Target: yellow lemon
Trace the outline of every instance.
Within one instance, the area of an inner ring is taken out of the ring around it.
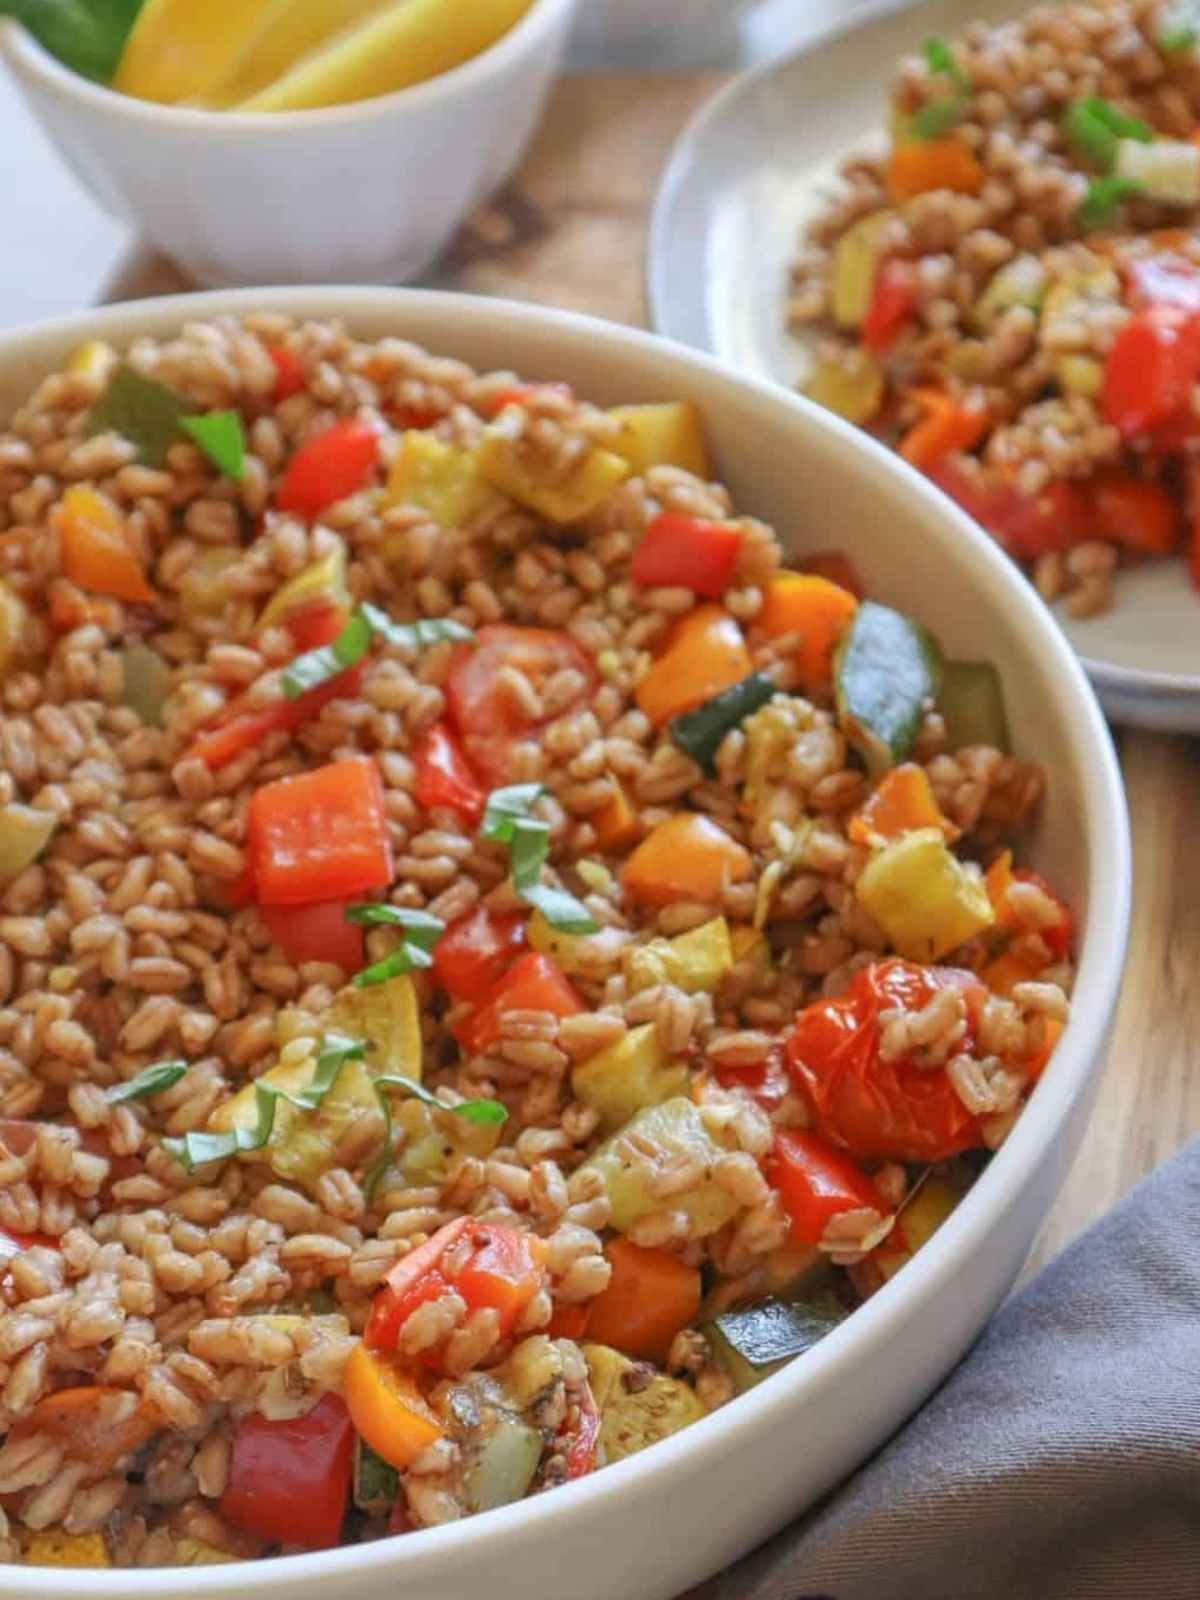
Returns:
[[[331,40],[349,33],[367,18],[391,8],[392,0],[302,0],[290,5],[274,26],[262,32],[253,46],[243,56],[236,72],[209,97],[209,103],[225,108],[236,106],[269,87],[311,53]]]
[[[447,72],[490,47],[520,19],[532,0],[400,0],[325,43],[267,87],[239,103],[237,110],[262,112],[302,110],[356,101],[386,94]]]
[[[244,58],[292,7],[293,0],[194,0],[148,0],[125,46],[112,86],[119,92],[147,100],[168,103],[205,101],[214,95],[238,70]]]

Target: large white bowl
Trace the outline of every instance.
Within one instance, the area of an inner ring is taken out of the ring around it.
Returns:
[[[536,307],[421,292],[325,289],[214,294],[127,305],[0,338],[0,417],[81,339],[165,335],[185,320],[267,306],[305,316],[340,316],[360,335],[399,334],[482,367],[513,366],[529,377],[565,379],[602,404],[690,396],[702,409],[719,469],[741,508],[772,521],[793,550],[839,545],[859,564],[873,593],[923,618],[955,655],[992,658],[1002,667],[1017,749],[1046,763],[1051,785],[1030,856],[1070,897],[1080,922],[1081,958],[1072,1021],[1017,1128],[951,1219],[911,1265],[818,1346],[747,1396],[646,1453],[539,1498],[436,1530],[367,1545],[243,1566],[102,1572],[0,1567],[0,1595],[27,1600],[175,1600],[254,1593],[289,1600],[464,1600],[477,1595],[544,1600],[569,1592],[574,1600],[667,1600],[752,1547],[860,1463],[922,1401],[959,1358],[1013,1282],[1076,1150],[1098,1078],[1124,957],[1130,893],[1129,827],[1106,724],[1074,656],[1019,574],[973,525],[895,456],[807,400],[731,375],[709,358],[631,330]]]
[[[205,111],[146,102],[100,87],[64,67],[17,23],[0,21],[0,47],[32,110],[79,180],[107,210],[131,225],[203,285],[340,282],[401,283],[416,277],[442,249],[463,217],[502,183],[522,156],[561,60],[575,0],[535,0],[519,22],[490,48],[451,72],[395,93],[348,105],[271,115]]]

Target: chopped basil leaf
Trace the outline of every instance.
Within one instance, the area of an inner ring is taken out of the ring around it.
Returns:
[[[355,611],[338,637],[330,644],[308,652],[296,658],[283,674],[282,687],[286,698],[297,698],[359,663],[364,657],[374,636],[378,635],[391,643],[412,649],[425,648],[443,640],[472,641],[475,634],[451,618],[421,619],[413,623],[395,623],[378,607],[365,603]]]
[[[1101,173],[1110,173],[1117,161],[1119,138],[1128,138],[1143,142],[1152,142],[1154,135],[1152,128],[1140,119],[1128,116],[1102,97],[1093,96],[1073,102],[1063,115],[1063,129],[1070,141],[1086,154]]]
[[[917,138],[924,140],[937,139],[955,127],[964,117],[967,106],[966,98],[959,96],[951,99],[939,99],[926,102],[914,115],[910,124],[911,133]]]
[[[180,427],[191,437],[217,469],[232,480],[241,481],[245,473],[245,440],[240,413],[231,410],[180,417]]]
[[[382,959],[358,972],[352,979],[353,985],[359,988],[373,986],[418,969],[426,969],[432,966],[432,957],[428,950],[417,944],[405,942]]]
[[[363,903],[348,907],[345,913],[346,920],[365,926],[393,926],[403,928],[409,941],[429,950],[445,930],[445,922],[424,910],[396,906],[386,903]]]
[[[969,91],[971,87],[969,79],[959,64],[949,45],[943,38],[935,36],[925,40],[922,50],[930,72],[947,76],[962,90]]]
[[[198,1166],[225,1159],[237,1153],[260,1150],[268,1144],[273,1130],[277,1103],[281,1098],[301,1110],[316,1110],[335,1082],[345,1061],[364,1058],[368,1044],[333,1032],[324,1036],[312,1078],[306,1088],[294,1093],[260,1081],[256,1082],[256,1125],[249,1129],[238,1127],[219,1133],[188,1132],[180,1138],[163,1139],[163,1148],[191,1172]]]
[[[423,618],[410,623],[396,623],[380,608],[365,601],[360,609],[374,632],[394,646],[413,650],[427,648],[442,642],[474,642],[475,636],[472,630],[453,618]]]
[[[166,386],[145,377],[128,365],[121,365],[116,371],[89,414],[85,429],[88,437],[111,431],[135,445],[140,462],[155,468],[164,467],[168,450],[180,435],[180,418],[192,410],[192,403]]]
[[[282,676],[282,689],[286,698],[295,699],[327,682],[360,662],[365,655],[371,641],[371,627],[360,611],[354,613],[338,636],[329,644],[304,653],[293,660]]]
[[[589,934],[597,931],[597,924],[580,901],[568,891],[541,883],[541,873],[549,854],[549,823],[528,814],[545,789],[541,783],[527,783],[492,791],[487,798],[480,833],[483,838],[508,846],[514,887],[524,901],[539,910],[555,930],[571,934]]]
[[[385,1074],[373,1079],[373,1085],[385,1120],[385,1134],[380,1158],[365,1176],[363,1187],[366,1200],[370,1203],[380,1182],[393,1158],[393,1128],[390,1102],[385,1091],[390,1088],[399,1088],[430,1107],[459,1116],[477,1125],[502,1125],[508,1118],[507,1108],[499,1101],[488,1099],[468,1100],[456,1106],[448,1106],[416,1080],[402,1075]]]
[[[673,719],[668,729],[672,741],[710,776],[714,775],[716,753],[726,734],[766,703],[779,691],[773,679],[762,673],[754,673],[700,706]]]
[[[1155,139],[1154,129],[1143,120],[1126,114],[1110,102],[1099,96],[1085,98],[1082,104],[1092,115],[1120,137],[1131,138],[1148,143]]]
[[[170,1088],[182,1078],[188,1069],[188,1062],[179,1059],[160,1062],[145,1068],[132,1079],[105,1090],[105,1097],[110,1106],[154,1095]]]
[[[1089,184],[1087,192],[1078,212],[1078,218],[1082,226],[1089,228],[1101,226],[1110,221],[1118,206],[1129,197],[1142,191],[1143,186],[1138,180],[1116,176],[1106,176],[1095,179]]]
[[[11,16],[24,25],[52,55],[75,72],[106,85],[111,83],[127,40],[145,0],[0,0],[0,17]]]
[[[1170,29],[1159,35],[1158,42],[1160,49],[1167,53],[1179,53],[1192,50],[1196,44],[1198,36],[1196,29],[1186,26]]]

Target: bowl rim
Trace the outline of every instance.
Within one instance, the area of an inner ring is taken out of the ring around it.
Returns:
[[[142,125],[147,134],[169,127],[199,133],[275,138],[302,130],[353,126],[397,110],[420,110],[439,99],[468,94],[504,74],[560,22],[568,22],[576,0],[534,0],[510,28],[484,50],[459,65],[422,82],[367,99],[302,110],[255,113],[181,106],[139,99],[82,76],[59,60],[17,20],[0,18],[0,48],[14,71],[62,100],[79,102],[95,113]]]
[[[649,370],[657,364],[676,388],[693,375],[734,391],[761,414],[786,412],[799,429],[825,437],[831,455],[853,465],[870,482],[901,488],[918,521],[952,534],[959,579],[988,587],[995,605],[1021,613],[1045,660],[1046,687],[1075,767],[1085,774],[1080,822],[1091,849],[1072,1019],[1027,1110],[950,1219],[913,1261],[821,1343],[747,1394],[646,1452],[544,1495],[414,1535],[276,1558],[255,1565],[254,1584],[280,1600],[315,1600],[329,1582],[387,1576],[417,1583],[452,1573],[456,1558],[488,1547],[488,1561],[517,1560],[524,1538],[545,1538],[579,1520],[610,1521],[654,1484],[660,1494],[677,1469],[695,1474],[728,1452],[748,1449],[815,1384],[847,1383],[864,1355],[885,1351],[892,1335],[925,1300],[950,1289],[960,1262],[983,1248],[1011,1193],[1020,1192],[1047,1158],[1072,1108],[1098,1073],[1123,971],[1131,894],[1131,856],[1128,817],[1112,739],[1079,662],[1016,569],[971,521],[902,460],[860,431],[799,395],[739,374],[711,357],[647,332],[552,308],[432,290],[349,287],[213,291],[115,305],[0,334],[0,364],[43,368],[48,346],[65,347],[95,336],[125,341],[144,333],[158,336],[197,318],[272,310],[303,317],[343,317],[353,329],[356,320],[393,314],[399,336],[420,340],[435,336],[425,325],[439,323],[493,334],[500,323],[518,353],[523,331],[559,333],[567,346],[597,339]],[[244,1563],[213,1567],[179,1568],[71,1570],[71,1593],[84,1600],[239,1595],[247,1580]],[[65,1590],[58,1569],[0,1565],[0,1593],[27,1600],[62,1600]]]

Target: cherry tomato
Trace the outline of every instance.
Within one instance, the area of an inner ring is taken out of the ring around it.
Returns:
[[[800,1013],[786,1042],[787,1059],[795,1082],[810,1104],[815,1132],[862,1160],[939,1161],[981,1144],[979,1119],[967,1110],[943,1069],[924,1066],[909,1058],[883,1062],[879,1052],[879,1013],[897,1008],[912,1012],[922,1009],[939,989],[952,984],[962,989],[967,1006],[967,1030],[959,1048],[971,1049],[978,1011],[987,991],[972,974],[944,968],[924,969],[900,960],[890,960],[861,969],[842,998],[817,1001]]]
[[[512,668],[523,674],[537,692],[559,672],[572,669],[582,675],[579,695],[567,705],[557,706],[555,716],[590,698],[598,681],[593,663],[573,638],[564,632],[491,623],[478,630],[476,644],[460,646],[452,660],[447,685],[450,712],[470,764],[489,786],[499,786],[509,781],[512,742],[535,733],[551,719],[532,715],[514,698],[498,675],[503,667]]]
[[[717,1072],[718,1081],[726,1088],[742,1088],[765,1110],[774,1111],[792,1089],[792,1082],[780,1050],[774,1048],[764,1060],[748,1067],[722,1068]]]
[[[424,809],[446,808],[454,811],[466,827],[473,828],[478,825],[484,808],[485,794],[470,767],[454,732],[445,722],[438,722],[418,737],[413,752],[415,771],[414,796]]]

